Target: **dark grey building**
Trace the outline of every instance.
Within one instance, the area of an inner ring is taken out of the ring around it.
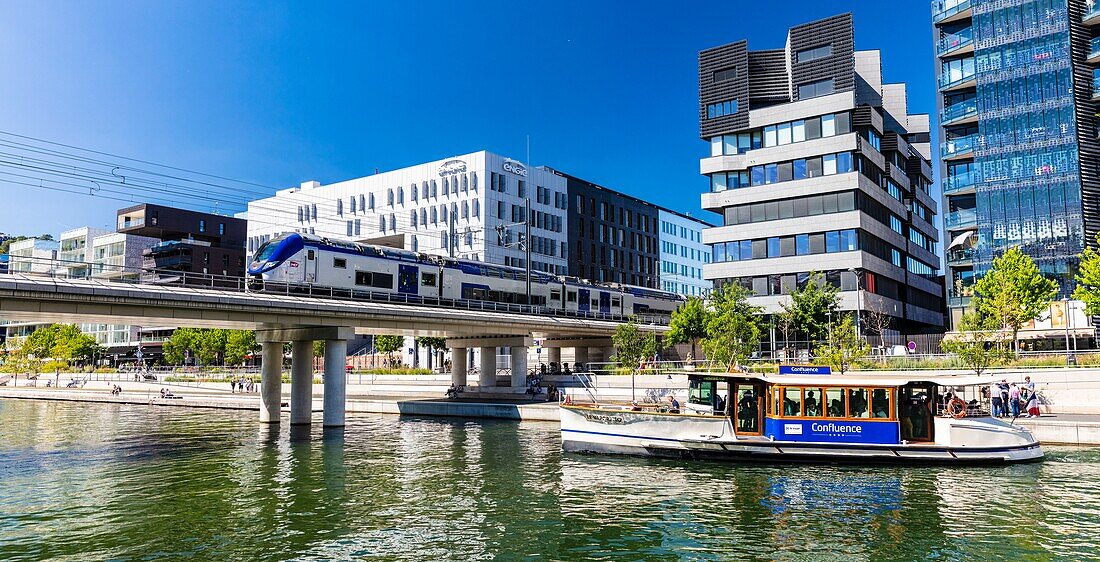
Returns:
[[[152,204],[142,204],[122,209],[117,212],[117,232],[159,239],[160,243],[144,251],[142,267],[147,270],[176,271],[234,277],[243,277],[245,272],[245,242],[247,234],[247,221],[242,219]]]
[[[790,28],[783,48],[751,51],[744,40],[699,52],[700,136],[711,144],[710,155],[700,162],[711,189],[702,196],[702,208],[723,214],[722,226],[705,230],[703,240],[712,246],[712,263],[704,265],[704,277],[718,284],[737,283],[751,290],[753,303],[772,313],[779,311],[788,293],[818,271],[841,290],[842,310],[878,311],[893,317],[892,329],[905,334],[943,330],[942,288],[938,279],[939,239],[935,223],[938,206],[929,191],[932,183],[927,115],[909,115],[904,84],[883,84],[879,51],[855,51],[852,15],[844,14]]]
[[[642,200],[556,170],[551,170],[566,179],[568,203],[568,275],[598,282],[619,283],[659,289],[659,251],[658,240],[659,208]]]

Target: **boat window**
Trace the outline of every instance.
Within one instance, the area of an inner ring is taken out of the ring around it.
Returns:
[[[809,417],[822,417],[822,404],[821,400],[823,395],[822,389],[818,388],[806,388],[804,395],[804,416]]]
[[[854,418],[868,418],[868,401],[867,390],[863,388],[848,388],[849,413],[849,417]]]
[[[783,389],[783,415],[796,417],[800,415],[801,411],[801,388],[797,387],[789,387]]]
[[[774,387],[773,392],[773,399],[769,401],[768,405],[769,409],[768,414],[771,415],[776,416],[780,415],[781,407],[781,391],[780,387]]]
[[[713,404],[712,400],[716,384],[714,381],[691,381],[689,388],[688,402],[694,404],[709,406]]]
[[[825,413],[826,417],[844,418],[846,414],[844,389],[838,388],[829,388],[825,390],[825,398],[826,406]]]
[[[871,408],[871,416],[874,418],[890,418],[890,407],[889,391],[885,388],[872,389]]]

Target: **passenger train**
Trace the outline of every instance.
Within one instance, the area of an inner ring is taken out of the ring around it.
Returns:
[[[316,286],[342,290],[354,298],[357,294],[380,293],[406,297],[416,302],[441,303],[452,301],[468,301],[515,304],[526,304],[525,269],[432,255],[405,250],[332,239],[309,234],[289,233],[273,238],[259,247],[247,270],[250,290],[261,291],[273,284],[290,287]],[[669,315],[685,300],[680,295],[641,287],[612,284],[595,284],[575,278],[531,271],[531,304],[561,313],[598,316]]]

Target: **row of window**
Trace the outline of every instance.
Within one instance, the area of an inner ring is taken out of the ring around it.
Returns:
[[[852,152],[844,152],[803,159],[753,166],[747,172],[722,172],[711,174],[711,192],[720,192],[730,189],[736,189],[831,175],[854,172]]]
[[[758,239],[727,242],[711,244],[714,262],[726,262],[829,253],[853,251],[859,249],[859,242],[855,228],[845,230]]]
[[[709,288],[695,285],[690,285],[686,283],[679,283],[675,281],[670,281],[664,280],[661,284],[662,289],[667,292],[675,293],[687,296],[703,296],[709,293]]]
[[[709,263],[710,254],[706,252],[697,249],[667,241],[661,241],[661,251],[665,254],[678,255],[681,257],[700,261],[704,263]]]
[[[661,225],[662,233],[680,237],[695,242],[701,242],[701,233],[700,231],[687,228],[668,221],[662,221]]]
[[[818,215],[857,210],[856,191],[830,193],[799,198],[748,204],[726,207],[723,212],[725,226]]]
[[[768,406],[770,416],[787,418],[856,419],[876,419],[887,420],[894,419],[893,408],[893,388],[851,388],[774,386]]]
[[[576,199],[578,214],[584,215],[587,211],[590,217],[596,217],[598,212],[600,220],[615,221],[616,213],[615,205],[606,201],[598,202],[593,198],[586,199],[583,195],[577,194]],[[637,228],[647,233],[655,233],[657,226],[657,219],[649,216],[640,211],[636,212],[619,206],[618,211],[618,225],[630,228]]]
[[[661,270],[663,273],[667,273],[695,279],[702,279],[702,270],[703,269],[683,264],[677,264],[674,262],[663,260],[661,263]]]
[[[714,286],[738,285],[747,291],[750,296],[771,296],[788,295],[797,290],[804,289],[811,279],[815,279],[818,284],[822,283],[841,291],[852,291],[857,290],[858,278],[854,272],[845,270],[834,270],[816,273],[804,272],[751,277],[729,278],[717,279]],[[877,278],[873,272],[863,272],[864,289],[874,293]]]
[[[798,85],[799,100],[803,100],[833,94],[835,89],[834,79],[830,78]]]
[[[720,102],[707,105],[707,118],[712,119],[737,113],[738,109],[738,104],[737,100],[728,100],[726,101]]]
[[[711,156],[742,154],[750,150],[789,144],[850,133],[852,129],[850,112],[841,112],[767,126],[761,129],[711,138]]]

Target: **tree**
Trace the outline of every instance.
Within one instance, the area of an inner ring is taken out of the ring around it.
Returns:
[[[39,360],[45,359],[52,356],[52,353],[56,344],[59,331],[57,325],[51,324],[37,329],[28,336],[20,348],[28,357],[32,355]]]
[[[835,325],[828,335],[826,342],[817,355],[818,358],[823,360],[832,367],[839,370],[842,375],[850,369],[855,359],[866,356],[870,352],[870,347],[867,342],[857,337],[853,320],[851,316],[845,315],[841,321]]]
[[[375,337],[375,349],[379,352],[390,356],[390,362],[393,363],[392,354],[397,351],[400,350],[404,342],[403,336],[393,335],[380,335]]]
[[[1100,315],[1100,253],[1093,246],[1085,249],[1080,261],[1079,268],[1076,278],[1077,285],[1073,293],[1073,298],[1086,303],[1086,313],[1093,316]],[[1100,244],[1100,235],[1098,235],[1096,243]]]
[[[312,344],[312,349],[314,357],[323,357],[325,353],[326,348],[326,344],[325,340],[314,340]]]
[[[255,332],[251,330],[232,330],[227,333],[225,349],[225,363],[235,365],[242,365],[248,357],[258,351],[260,347],[255,338]]]
[[[789,343],[791,334],[795,328],[795,313],[792,304],[785,302],[780,303],[781,311],[772,315],[772,320],[778,333],[782,334],[783,340],[783,358],[787,359],[787,350]]]
[[[422,346],[428,349],[428,368],[430,371],[433,367],[433,356],[439,351],[446,350],[446,339],[442,337],[419,337],[415,340],[418,347]]]
[[[706,324],[708,312],[702,299],[695,297],[690,297],[672,313],[666,340],[671,344],[691,343],[691,350],[687,361],[694,361],[696,354],[696,345],[698,340],[706,336]]]
[[[709,298],[711,311],[707,318],[706,327],[707,334],[702,346],[707,357],[724,365],[732,366],[739,363],[758,350],[762,332],[758,318],[762,310],[758,307],[750,305],[747,300],[748,291],[739,285],[725,285],[712,291]]]
[[[991,318],[984,317],[973,311],[968,311],[962,315],[958,327],[957,333],[941,341],[941,347],[944,352],[957,355],[976,375],[980,375],[989,368],[999,362],[1010,359],[1011,353],[1006,349],[1002,333],[993,322]]]
[[[219,364],[223,361],[227,350],[228,330],[212,329],[178,328],[173,333],[163,344],[163,350],[165,361],[172,364],[183,364],[188,356],[195,360],[196,364],[209,365]]]
[[[839,317],[839,300],[838,289],[824,282],[822,275],[817,272],[812,272],[804,285],[791,292],[790,297],[794,325],[796,329],[804,334],[811,343],[823,340],[828,336],[832,319]]]
[[[617,326],[612,338],[613,344],[616,350],[615,359],[620,366],[636,369],[642,360],[656,355],[660,350],[654,333],[641,331],[635,321],[631,319]]]
[[[100,347],[94,336],[84,333],[74,324],[53,325],[56,330],[55,340],[49,356],[59,360],[69,362],[74,360],[83,361],[91,360]]]
[[[196,330],[192,328],[177,328],[164,342],[162,346],[163,356],[166,363],[177,365],[184,364],[188,356],[194,356],[195,338],[195,334]]]
[[[1018,350],[1018,333],[1024,324],[1035,319],[1046,309],[1057,294],[1056,282],[1043,277],[1033,260],[1015,246],[993,260],[991,269],[982,276],[975,285],[974,305],[978,313],[991,319],[998,327],[1012,331],[1013,350]]]
[[[886,360],[885,350],[887,345],[885,336],[892,323],[892,318],[885,310],[885,305],[880,302],[875,302],[868,306],[863,315],[864,337],[865,339],[868,332],[879,337],[879,344],[883,352],[881,355],[884,364]]]

